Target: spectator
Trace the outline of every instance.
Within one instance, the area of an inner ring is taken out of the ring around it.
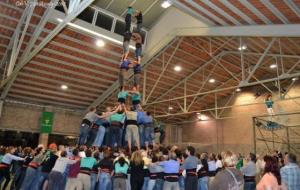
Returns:
[[[144,174],[143,176],[144,170],[144,163],[143,158],[140,152],[138,151],[134,151],[131,158],[130,167],[131,176],[130,178],[131,190],[141,190],[143,186],[144,180]]]
[[[296,155],[292,154],[293,153],[289,153],[285,155],[284,162],[285,166],[280,169],[280,173],[282,182],[283,185],[287,187],[288,190],[299,190],[300,188],[300,170],[298,165],[297,164],[297,159]]]
[[[207,153],[202,153],[200,157],[200,162],[198,167],[197,168],[199,169],[197,173],[198,173],[198,190],[208,190],[208,158]]]
[[[280,173],[278,165],[278,161],[274,157],[266,155],[264,158],[265,163],[264,174],[262,178],[255,188],[258,190],[267,190],[265,189],[272,190],[279,190],[280,188],[281,180]]]
[[[243,176],[241,172],[237,169],[235,168],[237,161],[237,159],[235,155],[228,151],[225,156],[224,159],[224,165],[225,169],[217,173],[217,174],[210,185],[209,186],[209,190],[237,190],[242,189],[244,181],[243,180]]]
[[[256,155],[252,153],[250,153],[247,158],[248,163],[244,166],[241,169],[242,174],[243,172],[244,178],[244,182],[245,180],[244,186],[244,190],[255,190],[256,186],[255,178],[256,176],[256,163],[255,165],[256,159]]]
[[[186,176],[184,184],[185,184],[185,190],[197,190],[198,186],[198,182],[197,171],[197,166],[199,162],[198,158],[195,155],[195,148],[191,146],[188,146],[186,149],[186,155],[188,156],[184,161],[181,167],[182,169],[186,170]]]
[[[180,164],[177,160],[177,157],[175,153],[173,152],[171,152],[169,156],[170,158],[169,160],[165,161],[159,163],[159,165],[163,167],[165,175],[164,177],[165,181],[164,180],[163,190],[168,190],[170,189],[179,190],[179,184],[178,182],[179,178],[179,174]]]

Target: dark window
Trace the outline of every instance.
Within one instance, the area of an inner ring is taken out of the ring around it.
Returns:
[[[123,35],[125,30],[125,23],[121,21],[117,20],[116,23],[114,31],[114,33],[116,33],[120,35]]]
[[[37,133],[24,132],[10,131],[0,131],[0,145],[9,146],[19,146],[26,147],[28,146],[34,148],[38,145],[38,140],[39,134]]]
[[[113,18],[109,16],[99,12],[97,17],[96,24],[95,22],[96,26],[98,26],[107,30],[110,31],[112,26],[113,20]]]
[[[89,23],[92,23],[94,15],[95,10],[89,7],[85,9],[78,17],[80,19]]]

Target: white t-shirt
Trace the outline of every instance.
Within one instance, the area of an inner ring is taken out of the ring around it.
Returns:
[[[216,163],[216,168],[222,168],[223,166],[223,165],[221,160],[217,160]]]

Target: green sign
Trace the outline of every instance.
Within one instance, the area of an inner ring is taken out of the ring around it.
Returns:
[[[52,132],[53,120],[54,113],[52,112],[44,112],[42,113],[41,122],[41,128],[40,132],[43,133],[50,133]]]

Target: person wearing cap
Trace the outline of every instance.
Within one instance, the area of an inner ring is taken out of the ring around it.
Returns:
[[[41,171],[38,184],[37,185],[37,189],[44,189],[47,187],[49,174],[54,166],[56,161],[58,157],[56,154],[57,150],[57,146],[55,143],[51,143],[49,146],[49,148],[44,154],[44,159],[42,163],[41,164]]]

